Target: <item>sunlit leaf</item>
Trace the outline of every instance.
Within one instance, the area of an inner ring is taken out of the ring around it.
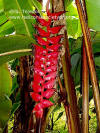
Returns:
[[[96,31],[100,31],[100,0],[94,0],[96,1],[92,0],[86,0],[87,13],[88,17],[88,24],[90,28],[96,30]]]
[[[0,37],[0,65],[6,62],[19,57],[26,55],[30,55],[32,53],[30,52],[32,47],[32,43],[35,44],[36,44],[35,40],[27,36],[21,35],[13,35],[5,37]]]
[[[32,5],[30,5],[28,0],[22,0],[24,1],[18,0],[14,0],[8,1],[10,0],[4,0],[4,7],[6,14],[10,21],[11,20],[13,23],[15,28],[16,34],[25,34],[29,36],[33,36],[32,35],[34,31],[34,27],[33,29],[32,23],[34,22],[34,19],[31,15],[30,17],[30,13],[29,15],[30,11],[33,11]]]
[[[12,104],[10,99],[9,98],[10,93],[12,86],[12,79],[9,71],[6,64],[2,65],[0,67],[0,127],[3,128],[8,120],[9,119],[9,115],[11,108]]]

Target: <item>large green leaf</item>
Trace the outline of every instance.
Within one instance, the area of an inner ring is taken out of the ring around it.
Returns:
[[[11,108],[12,105],[10,100],[9,97],[12,86],[12,79],[10,73],[6,64],[4,64],[0,66],[0,128],[3,128],[4,127],[6,123],[9,118],[9,115]]]
[[[67,10],[67,6],[74,0],[64,0],[65,7]]]
[[[1,26],[0,27],[0,36],[3,36],[13,33],[15,29],[14,30],[13,24],[9,21],[6,22],[6,23]]]
[[[30,37],[22,35],[13,35],[5,37],[0,37],[0,65],[15,58],[17,58],[21,56],[28,55],[32,54],[31,53],[30,50],[31,52],[32,43],[35,44],[36,44],[35,40]]]
[[[8,20],[6,16],[5,16],[3,4],[3,0],[0,0],[0,25],[1,25],[7,21]]]
[[[89,27],[97,31],[100,31],[100,0],[94,0],[96,1],[92,0],[86,0],[87,13],[88,17],[88,23]]]
[[[34,23],[34,18],[30,16],[29,12],[33,10],[32,6],[29,2],[28,0],[22,0],[24,1],[20,0],[9,0],[11,1],[7,0],[4,0],[4,8],[6,12],[8,18],[13,22],[16,32],[16,34],[25,34],[29,36],[32,36],[32,34],[34,31],[32,25],[33,21]]]
[[[11,21],[8,21],[8,18],[6,16],[4,11],[3,0],[0,0],[0,36],[3,36],[8,35],[14,32],[15,30],[12,22],[11,24]]]
[[[3,0],[0,0],[0,14],[4,11],[3,4]]]
[[[7,18],[4,13],[5,12],[0,12],[0,27],[1,27],[1,25],[5,23],[5,21],[6,23],[8,19]],[[1,29],[1,28],[0,28],[0,29]]]
[[[96,57],[95,58],[95,62],[96,66],[99,66],[100,68],[100,56]]]
[[[72,38],[75,38],[76,39],[82,35],[81,28],[81,27],[78,14],[77,9],[73,1],[66,9],[67,10],[66,17],[67,28],[68,36]]]

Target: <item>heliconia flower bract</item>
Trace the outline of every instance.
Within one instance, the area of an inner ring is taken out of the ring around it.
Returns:
[[[55,85],[57,73],[57,68],[59,52],[59,48],[61,47],[60,41],[63,36],[64,35],[57,35],[57,33],[65,26],[61,25],[54,27],[52,27],[52,20],[57,20],[59,16],[63,14],[64,12],[65,11],[61,11],[56,13],[50,13],[49,9],[47,7],[46,11],[47,11],[48,20],[46,20],[35,14],[33,14],[31,13],[32,16],[36,17],[37,22],[42,26],[44,27],[44,25],[46,30],[43,30],[45,29],[38,27],[40,26],[35,25],[36,31],[37,29],[37,34],[33,36],[35,36],[36,40],[41,47],[39,46],[37,44],[35,47],[35,53],[34,58],[35,56],[34,65],[34,72],[32,86],[33,90],[30,94],[32,98],[36,103],[35,107],[34,107],[33,111],[35,114],[37,118],[42,118],[43,114],[43,109],[51,106],[54,104],[48,99],[51,97],[52,97],[55,91],[54,87]],[[51,36],[52,33],[55,36]],[[45,46],[45,48],[44,48],[41,46]]]

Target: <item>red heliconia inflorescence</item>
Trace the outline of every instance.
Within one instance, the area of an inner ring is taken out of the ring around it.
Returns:
[[[30,93],[30,94],[32,98],[36,103],[35,108],[34,106],[33,113],[34,111],[37,118],[42,118],[43,114],[43,109],[49,107],[53,105],[54,104],[50,101],[49,100],[50,97],[52,97],[55,91],[54,87],[55,83],[55,81],[57,74],[57,67],[58,61],[59,49],[61,46],[61,44],[59,43],[62,37],[62,35],[57,35],[57,33],[64,27],[62,26],[50,27],[52,26],[51,24],[52,20],[57,20],[58,17],[64,13],[63,11],[55,13],[50,13],[50,12],[47,8],[48,21],[40,17],[35,14],[30,14],[35,17],[37,17],[36,18],[38,22],[41,26],[45,26],[46,27],[46,31],[39,27],[40,26],[35,25],[36,30],[37,28],[38,35],[34,35],[39,45],[40,44],[41,46],[45,46],[45,49],[42,47],[36,45],[35,47],[35,51],[34,70],[34,75],[32,84],[33,92]],[[56,36],[49,36],[52,34],[56,34]],[[43,39],[46,38],[45,40]]]

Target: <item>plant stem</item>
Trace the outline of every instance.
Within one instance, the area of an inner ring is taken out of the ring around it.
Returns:
[[[82,120],[82,133],[88,133],[89,129],[88,131],[89,127],[89,116],[88,118],[89,112],[89,80],[88,67],[86,54],[84,40],[83,38],[83,46],[82,61],[82,94],[83,98],[82,109],[83,113]]]
[[[66,51],[63,57],[62,58],[62,62],[63,72],[64,78],[65,88],[64,92],[67,92],[68,97],[68,101],[70,109],[70,122],[67,124],[71,124],[70,125],[71,130],[68,132],[73,133],[81,133],[80,122],[78,112],[77,103],[77,99],[75,89],[74,83],[72,77],[70,73],[71,68],[70,57],[69,46],[67,34],[67,31],[64,30],[64,46]],[[65,10],[64,7],[64,2],[63,0],[59,0],[59,4],[57,0],[53,0],[53,8],[54,12],[58,12],[60,10]],[[61,21],[60,19],[61,23],[58,24],[62,24],[62,19]],[[65,110],[67,111],[67,109],[65,106]]]
[[[90,30],[89,32],[88,26],[85,20],[85,17],[82,5],[80,0],[76,0],[76,3],[80,19],[82,29],[84,37],[85,43],[86,52],[88,60],[89,69],[91,78],[91,80],[93,88],[94,101],[95,101],[96,110],[98,122],[99,127],[100,125],[100,101],[99,88],[97,79],[95,67],[93,54],[92,50],[91,41]]]
[[[65,91],[64,93],[64,89],[61,82],[60,77],[58,77],[58,81],[60,88],[61,102],[63,103],[65,110],[67,121],[68,125],[68,129],[69,133],[72,133],[71,124],[71,115],[69,111],[69,107],[67,97]]]

